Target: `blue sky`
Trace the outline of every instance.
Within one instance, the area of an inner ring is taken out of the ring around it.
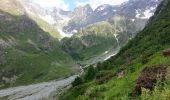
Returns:
[[[34,2],[41,5],[42,7],[46,8],[50,8],[54,7],[61,8],[65,10],[72,10],[76,7],[79,6],[83,6],[87,4],[90,4],[93,9],[97,8],[99,5],[106,4],[114,5],[118,5],[126,1],[129,1],[127,0],[33,0],[33,2]]]
[[[69,9],[71,9],[71,10],[75,8],[76,5],[74,1],[73,3],[73,0],[64,0],[65,3],[69,5]]]

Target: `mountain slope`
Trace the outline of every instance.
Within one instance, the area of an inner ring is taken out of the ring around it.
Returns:
[[[59,46],[59,41],[51,36],[49,33],[45,32],[31,19],[27,16],[23,9],[16,0],[1,0],[0,7],[0,88],[2,88],[15,85],[21,85],[28,84],[45,81],[57,79],[66,77],[67,76],[78,71],[78,68],[69,55],[62,51],[62,50]]]
[[[119,53],[115,56],[108,60],[103,63],[99,63],[94,69],[91,67],[86,71],[85,75],[81,77],[80,81],[74,81],[78,82],[77,86],[72,87],[69,91],[64,94],[64,98],[62,95],[61,99],[67,100],[68,98],[71,100],[79,100],[84,99],[91,100],[89,99],[106,100],[114,100],[112,99],[121,100],[129,100],[133,99],[138,100],[168,100],[170,92],[170,76],[169,78],[170,72],[170,54],[169,56],[170,50],[170,34],[169,36],[170,30],[170,1],[168,0],[164,0],[158,8],[153,17],[149,21],[147,25],[134,39],[130,40],[128,44],[121,49]],[[87,79],[88,75],[92,75],[93,79],[91,78]],[[160,74],[164,76],[158,77]],[[158,74],[156,70],[159,70]],[[94,74],[89,74],[92,73]],[[141,96],[140,94],[141,91]]]
[[[32,4],[30,0],[14,0],[18,2],[16,3],[19,4],[23,7],[22,8],[27,15],[39,25],[39,27],[41,27],[44,31],[49,33],[52,37],[59,39],[62,38],[61,34],[59,33],[56,27],[54,27],[53,22],[54,24],[54,20],[50,17],[52,16],[49,16],[47,11],[43,8],[37,4],[33,3]]]
[[[128,30],[129,26],[133,26],[133,24],[127,25],[126,24],[127,19],[118,15],[116,16],[115,16],[111,19],[108,21],[99,22],[95,24],[87,26],[86,28],[83,28],[76,33],[70,38],[65,38],[61,40],[61,45],[64,51],[65,51],[71,55],[75,60],[82,61],[84,62],[89,61],[102,54],[104,54],[106,55],[111,52],[117,52],[119,48],[125,44],[128,40],[131,37],[128,35],[127,28]],[[98,57],[99,61],[102,61],[103,59],[107,59],[106,58]],[[97,62],[96,60],[93,64]]]
[[[71,18],[67,27],[66,32],[67,33],[71,32],[73,30],[78,30],[72,37],[61,40],[61,45],[62,49],[72,56],[73,59],[80,61],[81,64],[94,64],[99,61],[102,61],[107,59],[118,51],[120,47],[124,46],[128,41],[129,40],[133,38],[136,34],[137,33],[143,29],[148,20],[153,14],[156,8],[161,1],[162,0],[154,0],[147,2],[149,1],[143,0],[131,0],[119,6],[103,5],[102,5],[97,8],[93,11],[90,6],[91,5],[87,5],[83,7],[79,7],[74,10],[72,14],[74,17],[73,19]],[[82,14],[77,14],[77,13],[81,13]]]

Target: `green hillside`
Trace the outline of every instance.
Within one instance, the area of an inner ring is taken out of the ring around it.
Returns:
[[[106,30],[109,29],[109,26],[103,25],[102,26],[103,22],[101,25],[97,24],[94,26],[90,26],[86,29],[84,29],[80,30],[80,31],[70,38],[66,38],[62,39],[61,43],[61,47],[67,52],[76,60],[80,60],[82,61],[87,60],[96,56],[100,54],[105,52],[105,51],[110,49],[111,48],[117,48],[118,46],[118,44],[113,34],[110,30],[107,31],[109,32],[103,32],[106,31],[101,29],[101,27],[104,26]]]
[[[41,29],[38,24],[31,19],[26,15],[23,14],[25,13],[21,10],[22,6],[18,5],[18,3],[14,2],[16,0],[1,0],[0,9],[0,88],[3,88],[11,86],[22,85],[52,80],[62,78],[69,76],[78,72],[78,67],[73,61],[71,57],[67,54],[60,48],[59,41],[52,36],[48,33]],[[12,9],[11,11],[9,10]],[[44,22],[39,22],[42,23]]]
[[[74,86],[62,95],[60,99],[63,100],[121,100],[169,100],[170,98],[170,69],[170,34],[170,0],[165,0],[161,4],[157,9],[154,16],[149,20],[149,22],[144,29],[140,32],[138,34],[135,38],[129,41],[128,44],[123,47],[117,55],[108,60],[103,63],[98,63],[97,67],[93,68],[94,67],[89,67],[86,72],[82,77],[76,79],[73,83]]]
[[[117,51],[119,47],[120,47],[127,43],[127,42],[131,37],[128,33],[129,30],[133,31],[128,27],[131,26],[132,28],[133,24],[131,23],[128,24],[130,25],[126,25],[126,23],[127,19],[118,15],[117,15],[107,21],[100,22],[93,24],[81,29],[70,38],[65,38],[61,40],[61,46],[63,49],[65,51],[72,56],[73,59],[83,62],[85,62],[98,56],[106,52]],[[134,31],[136,31],[137,30],[132,30]]]

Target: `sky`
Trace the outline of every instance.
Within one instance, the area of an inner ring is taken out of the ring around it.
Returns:
[[[50,8],[54,7],[61,8],[65,10],[72,10],[77,7],[79,6],[83,6],[87,4],[90,4],[93,9],[94,9],[103,4],[118,5],[126,1],[129,1],[127,0],[33,0],[33,2],[34,2],[41,5],[42,7],[46,8]]]

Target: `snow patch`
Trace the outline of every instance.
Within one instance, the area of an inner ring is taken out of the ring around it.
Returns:
[[[135,20],[136,19],[132,19],[130,20],[134,22]]]
[[[113,12],[114,12],[118,11],[114,9]]]
[[[50,24],[54,24],[55,22],[55,21],[52,17],[51,15],[44,15],[46,16],[41,16],[39,17]]]
[[[143,19],[149,19],[152,15],[153,17],[153,12],[152,14],[150,9],[147,10],[145,10],[144,15],[145,16],[140,18]]]
[[[102,11],[109,6],[106,4],[103,5],[97,8],[97,11]]]
[[[58,31],[62,37],[70,37],[74,34],[68,34],[64,33],[62,29],[59,28]]]
[[[104,16],[108,14],[109,13],[105,12],[102,14]]]
[[[140,18],[140,14],[141,16],[140,11],[140,10],[136,10],[136,18]]]
[[[148,19],[155,14],[154,13],[153,11],[156,9],[157,5],[153,7],[151,7],[148,9],[147,9],[143,12],[140,10],[136,10],[136,18],[144,19]]]
[[[101,11],[105,9],[105,8],[106,7],[102,6],[96,10]]]
[[[77,30],[73,30],[72,33],[77,33],[78,31]]]

